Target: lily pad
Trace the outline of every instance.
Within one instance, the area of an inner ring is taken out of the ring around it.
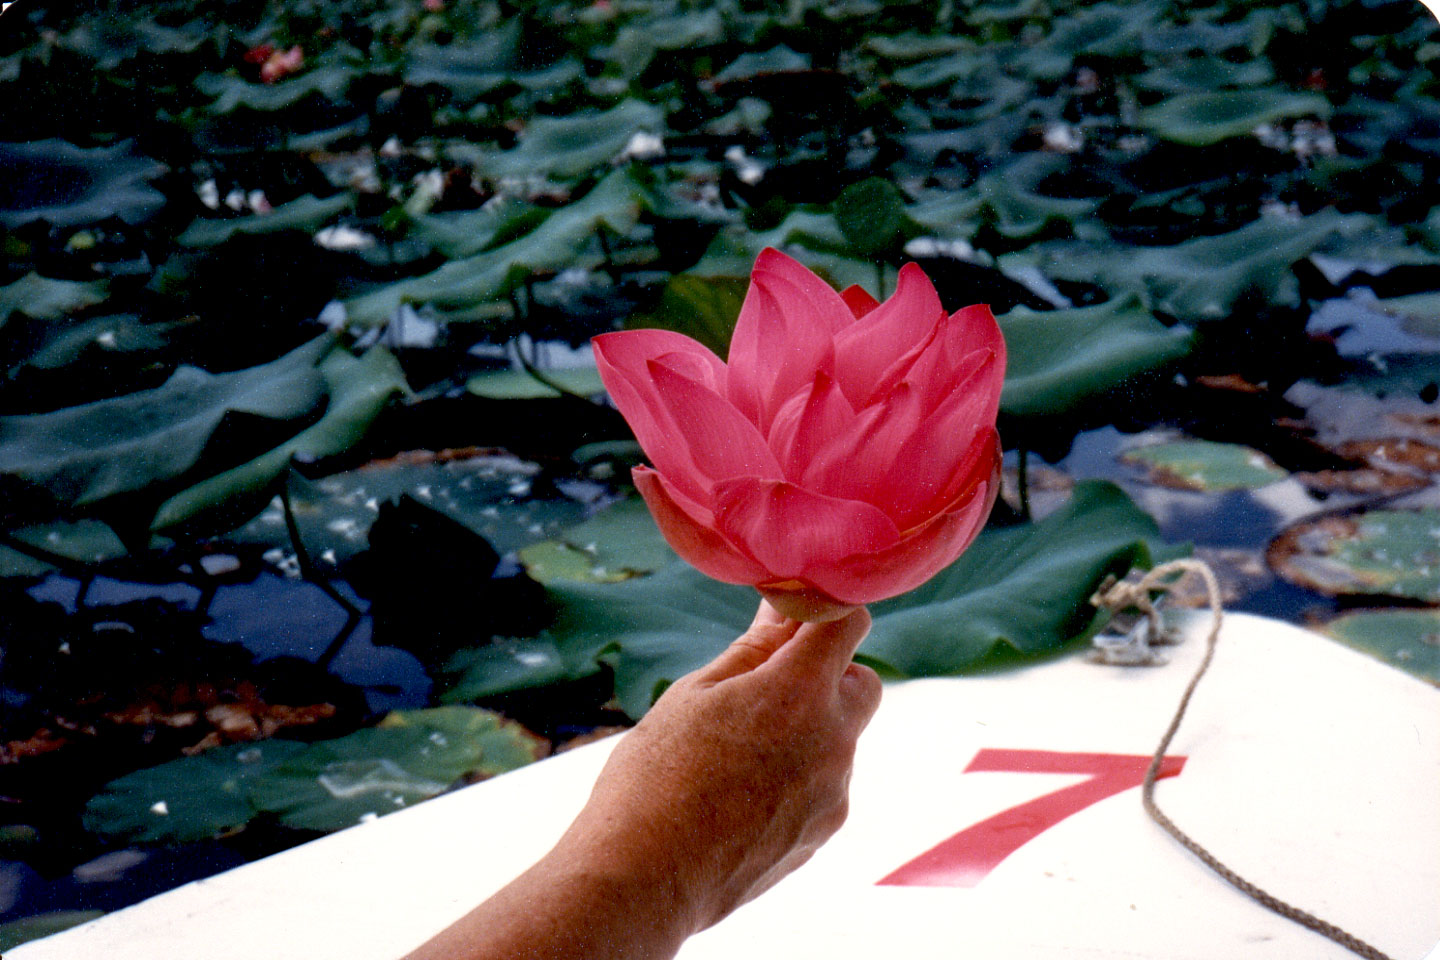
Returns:
[[[1133,565],[1148,566],[1159,548],[1155,523],[1112,484],[1090,481],[1078,484],[1069,503],[1044,519],[1024,526],[985,531],[956,563],[915,592],[871,606],[874,625],[858,656],[891,677],[948,675],[977,667],[993,654],[1032,655],[1053,649],[1098,627],[1098,617],[1087,599],[1105,573],[1122,574]],[[646,577],[615,584],[549,586],[558,611],[548,634],[573,680],[594,673],[602,661],[613,668],[617,700],[628,714],[639,718],[669,682],[709,661],[749,625],[759,600],[753,589],[717,583],[677,561]],[[557,667],[550,660],[537,666],[553,676]]]
[[[1138,447],[1123,453],[1120,458],[1122,462],[1146,468],[1150,482],[1171,488],[1212,492],[1259,488],[1286,478],[1289,474],[1263,453],[1241,445],[1200,440],[1182,440]]]
[[[86,806],[84,820],[86,830],[130,842],[147,843],[190,842],[219,836],[245,826],[259,811],[248,801],[248,784],[308,749],[304,743],[275,739],[267,741],[224,746],[131,773],[107,784]]]
[[[617,582],[653,572],[674,561],[677,557],[660,536],[653,519],[642,501],[629,500],[608,508],[593,518],[566,530],[561,537],[529,546],[520,551],[520,559],[531,577],[543,583],[567,581],[597,583]]]
[[[313,460],[342,453],[359,440],[393,397],[409,392],[404,376],[393,356],[382,347],[373,347],[358,359],[345,350],[336,350],[321,363],[318,369],[326,390],[327,404],[321,419],[254,459],[208,478],[162,502],[151,527],[161,532],[209,526],[211,532],[226,530],[257,512],[260,505],[244,506],[245,501],[258,496],[299,457]]]
[[[1103,396],[1133,377],[1164,367],[1185,355],[1190,349],[1193,334],[1183,326],[1165,327],[1132,296],[1089,307],[1039,312],[1020,307],[998,318],[1009,352],[1001,408],[1007,414],[1024,417],[1066,414]]]
[[[1154,310],[1185,322],[1224,318],[1243,295],[1252,294],[1275,306],[1296,306],[1299,302],[1299,285],[1292,266],[1334,238],[1366,229],[1372,221],[1364,215],[1343,215],[1329,209],[1301,218],[1263,217],[1234,231],[1162,247],[1141,247],[1054,242],[1002,258],[1001,267],[1035,262],[1049,277],[1098,284],[1116,296],[1133,293]]]
[[[494,177],[545,177],[574,178],[586,174],[618,157],[635,134],[641,131],[659,135],[666,130],[663,113],[646,102],[630,99],[607,111],[578,113],[562,117],[541,117],[532,121],[522,133],[518,147],[483,162],[485,172]]]
[[[346,193],[322,199],[311,195],[303,196],[274,208],[271,212],[230,219],[197,219],[176,239],[181,246],[198,247],[216,246],[238,235],[260,235],[288,230],[297,230],[312,233],[333,217],[353,205],[353,198]]]
[[[300,829],[330,831],[342,829],[398,810],[444,792],[463,778],[493,776],[540,758],[546,743],[500,715],[473,707],[447,706],[425,710],[391,712],[377,728],[364,729],[339,739],[316,742],[250,784],[250,798],[257,808],[278,814],[283,824]]]
[[[241,413],[277,421],[298,419],[316,410],[324,398],[324,379],[315,366],[333,347],[333,337],[322,336],[269,364],[217,376],[191,366],[182,366],[159,388],[42,414],[0,417],[0,460],[4,473],[48,490],[59,501],[83,507],[123,493],[132,493],[175,478],[194,467],[215,431],[229,414]]]
[[[31,941],[57,934],[103,916],[104,910],[67,910],[43,913],[0,924],[0,950],[9,950]]]
[[[1440,510],[1427,508],[1415,510],[1378,510],[1345,514],[1332,514],[1300,522],[1284,531],[1270,543],[1266,559],[1280,576],[1297,585],[1332,595],[1386,595],[1440,603]]]
[[[114,315],[98,317],[83,321],[60,322],[49,325],[42,333],[39,345],[12,370],[28,367],[38,370],[57,370],[72,364],[88,353],[98,353],[113,363],[113,355],[159,351],[166,347],[168,342],[164,334],[171,327],[167,324],[146,324],[133,315]]]
[[[560,397],[562,393],[584,397],[593,396],[604,392],[604,386],[595,367],[539,371],[539,378],[524,369],[489,371],[472,375],[466,382],[466,388],[470,393],[490,399],[505,400],[525,400]]]
[[[1324,624],[1321,629],[1327,636],[1435,685],[1440,686],[1440,609],[1398,609],[1357,611],[1345,614]]]
[[[17,527],[7,531],[15,540],[43,550],[47,553],[70,559],[82,564],[96,563],[126,555],[127,549],[111,527],[99,521],[83,519],[75,522],[61,521]],[[0,577],[41,575],[55,569],[51,564],[6,546],[0,546]]]
[[[58,320],[69,314],[103,302],[108,296],[108,283],[104,281],[77,282],[46,278],[32,271],[17,281],[0,288],[0,328],[15,312],[38,320]]]
[[[0,143],[0,167],[6,174],[0,181],[0,225],[12,229],[34,221],[44,221],[61,228],[95,223],[114,217],[132,225],[147,221],[165,205],[166,196],[145,183],[162,175],[166,169],[157,162],[134,153],[130,142],[86,150],[59,138],[24,143]]]
[[[511,241],[471,257],[450,262],[430,273],[394,283],[346,302],[348,322],[361,327],[375,327],[387,322],[402,304],[429,304],[456,320],[495,299],[505,296],[533,275],[558,272],[570,266],[595,266],[604,260],[594,236],[602,226],[618,233],[626,233],[635,225],[648,200],[645,190],[627,169],[612,172],[581,199],[551,213],[531,231]]]
[[[810,55],[797,52],[788,46],[782,44],[761,52],[749,52],[741,54],[716,75],[715,80],[720,83],[746,79],[769,74],[802,72],[810,70],[811,60]]]
[[[1197,92],[1178,95],[1140,111],[1137,120],[1139,126],[1161,138],[1190,146],[1209,146],[1232,138],[1251,134],[1257,127],[1283,120],[1310,117],[1328,118],[1332,110],[1330,102],[1319,94],[1295,92],[1279,88]]]
[[[233,75],[202,74],[195,78],[194,85],[199,92],[214,99],[207,109],[213,114],[228,115],[242,107],[259,112],[271,112],[288,108],[311,96],[318,96],[333,101],[342,99],[356,74],[353,69],[331,64],[323,66],[272,84],[255,84]]]

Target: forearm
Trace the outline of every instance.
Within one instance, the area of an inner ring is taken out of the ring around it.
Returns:
[[[635,850],[606,850],[603,841],[577,834],[573,829],[549,854],[501,891],[413,953],[405,960],[668,960],[696,927],[664,868],[654,863],[636,864]]]

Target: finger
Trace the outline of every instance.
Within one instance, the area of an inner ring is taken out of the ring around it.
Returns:
[[[792,638],[801,627],[800,623],[788,619],[779,613],[766,601],[762,600],[750,627],[702,671],[702,679],[715,682],[752,671],[768,660]]]
[[[806,623],[799,628],[792,641],[784,645],[770,660],[770,665],[774,670],[792,671],[800,675],[822,677],[833,683],[837,683],[847,668],[855,651],[867,635],[871,626],[871,619],[867,610],[862,607],[843,618],[825,623]]]
[[[881,701],[883,685],[877,673],[871,667],[851,662],[842,675],[838,687],[842,713],[853,725],[853,730],[856,736],[866,727],[878,709]]]

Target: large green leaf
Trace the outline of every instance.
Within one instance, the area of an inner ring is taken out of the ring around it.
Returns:
[[[1329,209],[1301,218],[1263,217],[1234,231],[1161,247],[1143,247],[1056,242],[1002,258],[1001,266],[1036,262],[1046,274],[1061,279],[1098,284],[1115,295],[1136,294],[1153,310],[1187,322],[1224,318],[1242,296],[1253,294],[1274,305],[1293,306],[1299,303],[1299,285],[1292,266],[1333,239],[1366,229],[1372,221],[1363,215],[1343,215]]]
[[[1324,624],[1321,628],[1325,634],[1344,644],[1407,672],[1436,686],[1440,686],[1440,610],[1428,609],[1363,610],[1347,613]]]
[[[37,347],[16,366],[44,370],[55,370],[65,367],[91,352],[111,355],[157,351],[167,346],[165,332],[171,328],[169,324],[146,324],[133,315],[112,315],[92,318],[84,321],[62,321],[47,326]]]
[[[165,205],[166,196],[145,183],[162,175],[164,167],[148,158],[135,154],[129,141],[106,147],[83,149],[59,138],[22,143],[0,143],[0,170],[6,171],[0,179],[0,227],[15,228],[38,220],[63,228],[95,223],[113,217],[132,224],[146,221]]]
[[[293,741],[273,739],[264,742],[229,745],[131,773],[109,783],[87,803],[84,818],[86,830],[130,842],[186,842],[212,838],[244,826],[259,812],[250,802],[246,789],[250,782],[303,752],[307,745]]]
[[[540,758],[544,744],[517,724],[491,712],[464,706],[448,706],[426,710],[398,711],[388,715],[378,728],[364,729],[339,739],[317,742],[250,783],[250,799],[259,809],[276,813],[284,824],[300,829],[334,831],[386,814],[439,794],[465,776],[493,776]]]
[[[1293,118],[1310,117],[1328,118],[1331,112],[1330,102],[1320,94],[1292,92],[1278,87],[1189,93],[1171,97],[1154,106],[1143,109],[1138,113],[1137,124],[1161,138],[1190,146],[1208,146],[1236,137],[1249,135],[1259,126]]]
[[[1098,620],[1087,599],[1105,573],[1122,574],[1133,565],[1147,566],[1158,547],[1156,524],[1112,484],[1090,481],[1077,485],[1071,501],[1051,516],[1024,526],[985,531],[956,563],[916,591],[871,607],[875,626],[860,650],[860,657],[893,677],[953,674],[970,668],[1003,649],[1030,655],[1050,650],[1091,629]],[[593,673],[601,661],[614,669],[617,699],[628,714],[639,717],[668,683],[713,658],[751,622],[759,598],[753,589],[717,583],[677,561],[646,577],[613,584],[550,585],[558,613],[546,636],[555,644],[554,655],[535,659],[534,670],[552,679],[562,673],[572,680]],[[487,663],[469,662],[467,682],[481,689],[484,667],[505,667],[509,683],[534,683],[513,655]]]
[[[35,319],[54,320],[62,318],[68,314],[102,302],[108,297],[108,283],[104,281],[77,282],[47,278],[32,271],[11,284],[0,287],[0,328],[16,312]]]
[[[260,112],[277,111],[294,105],[310,96],[320,96],[330,100],[338,100],[342,98],[355,75],[354,69],[332,64],[323,66],[272,84],[255,84],[231,74],[202,74],[194,79],[195,89],[215,100],[207,107],[211,113],[223,115],[230,114],[241,107]]]
[[[667,282],[657,306],[652,312],[631,316],[626,322],[627,329],[658,328],[679,332],[699,341],[721,357],[727,356],[729,342],[746,293],[748,280],[740,276],[717,276],[707,277],[690,274],[676,274]]]
[[[522,134],[518,147],[485,161],[484,170],[493,177],[547,177],[573,178],[584,175],[618,157],[635,134],[643,131],[657,135],[666,129],[662,112],[648,103],[633,99],[624,101],[608,111],[576,114],[563,117],[543,117],[533,120]]]
[[[287,230],[299,230],[312,233],[337,214],[351,207],[354,199],[346,193],[323,199],[308,194],[277,207],[267,213],[228,219],[196,219],[177,239],[179,245],[193,247],[208,247],[218,245],[237,235],[260,235]]]
[[[0,472],[45,488],[60,501],[83,507],[123,493],[132,493],[178,477],[193,468],[226,415],[241,413],[281,421],[297,419],[316,411],[324,398],[324,379],[316,364],[333,348],[334,339],[327,335],[313,340],[272,363],[218,376],[193,367],[182,366],[159,388],[42,414],[0,417]]]
[[[416,44],[411,46],[404,73],[405,82],[416,87],[437,85],[448,90],[462,101],[469,101],[485,95],[503,84],[514,61],[521,35],[522,21],[516,17],[498,29],[487,31],[474,37],[469,42],[444,45]]]
[[[460,319],[486,302],[506,295],[531,275],[556,272],[575,265],[597,265],[602,259],[593,240],[600,226],[623,234],[632,228],[648,202],[646,191],[627,169],[612,172],[579,200],[553,212],[531,231],[507,243],[465,259],[452,261],[430,273],[394,283],[346,302],[349,322],[365,328],[384,324],[402,304],[429,304]]]
[[[152,525],[155,530],[171,531],[178,528],[215,527],[214,514],[228,514],[229,518],[218,522],[219,529],[227,529],[235,524],[236,498],[259,496],[289,465],[293,458],[317,459],[341,453],[357,442],[392,398],[409,390],[395,357],[382,347],[374,347],[358,359],[342,349],[334,352],[318,366],[329,399],[321,419],[255,459],[206,479],[162,502]]]
[[[1105,395],[1132,377],[1155,370],[1184,356],[1190,349],[1193,334],[1184,326],[1165,327],[1132,296],[1089,307],[1040,312],[1020,307],[998,318],[1009,351],[1001,410],[1008,414],[1023,417],[1064,414]]]

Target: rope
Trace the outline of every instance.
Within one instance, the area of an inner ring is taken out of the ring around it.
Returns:
[[[1178,707],[1153,756],[1142,783],[1142,803],[1149,816],[1183,846],[1230,884],[1268,909],[1328,938],[1367,960],[1394,960],[1385,953],[1346,931],[1284,901],[1240,876],[1179,828],[1154,802],[1154,789],[1163,758],[1182,721],[1196,687],[1210,666],[1219,636],[1223,613],[1219,584],[1211,568],[1203,562],[1191,559],[1180,559],[1156,567],[1137,582],[1104,583],[1091,602],[1113,613],[1129,608],[1139,609],[1155,623],[1158,617],[1150,597],[1152,592],[1168,590],[1175,581],[1164,582],[1178,573],[1197,572],[1204,580],[1212,613],[1212,623],[1207,637],[1204,657],[1181,697]]]

